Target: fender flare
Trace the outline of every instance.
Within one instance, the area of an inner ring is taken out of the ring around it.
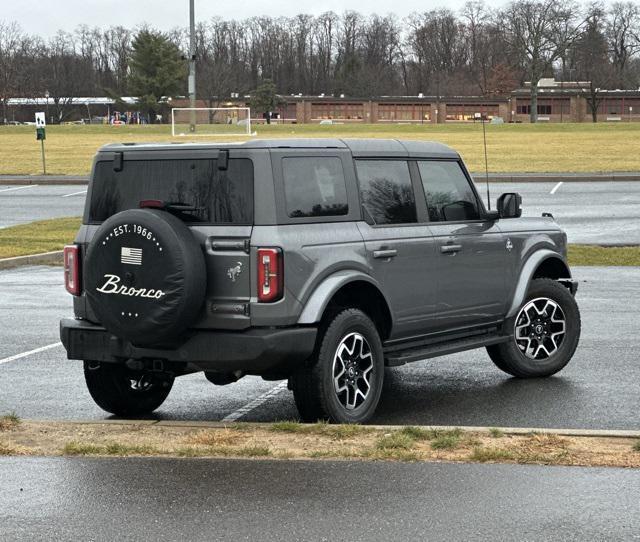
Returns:
[[[542,249],[533,253],[526,261],[522,267],[518,281],[513,295],[511,304],[506,316],[507,319],[512,317],[516,314],[524,300],[534,273],[543,262],[549,259],[559,259],[568,270],[569,268],[564,258],[556,252],[548,249]],[[569,276],[564,278],[572,278],[569,271]]]
[[[350,270],[341,270],[328,276],[316,287],[311,295],[306,302],[297,323],[300,324],[313,324],[319,322],[329,302],[337,291],[345,285],[352,282],[359,281],[363,281],[368,283],[375,287],[381,294],[390,310],[390,306],[388,300],[375,280],[370,276],[362,272]]]

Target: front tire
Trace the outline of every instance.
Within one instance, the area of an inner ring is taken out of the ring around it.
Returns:
[[[134,417],[151,413],[163,403],[171,390],[174,380],[174,376],[164,375],[141,371],[133,371],[120,364],[85,361],[84,366],[85,381],[90,394],[98,406],[108,412],[121,417]]]
[[[384,360],[381,341],[375,325],[365,313],[357,309],[347,309],[338,313],[321,331],[316,352],[308,365],[291,376],[290,384],[299,413],[304,422],[329,421],[335,423],[363,423],[370,419],[379,403],[384,376]]]
[[[532,281],[522,306],[516,316],[505,325],[512,326],[513,338],[508,342],[487,347],[488,354],[497,367],[507,373],[520,378],[544,377],[552,375],[564,368],[573,356],[579,341],[581,329],[580,311],[574,297],[563,285],[553,279],[541,278]]]

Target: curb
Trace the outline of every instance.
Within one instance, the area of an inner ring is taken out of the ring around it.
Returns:
[[[640,173],[631,172],[625,173],[616,173],[613,172],[609,173],[489,173],[489,182],[509,183],[544,182],[550,183],[562,181],[563,182],[629,182],[640,181]],[[485,182],[486,178],[484,173],[472,173],[471,175],[475,182]]]
[[[18,175],[0,175],[0,185],[80,185],[84,185],[88,184],[88,176],[78,176],[74,175],[64,176],[49,175],[45,176],[25,175],[24,176]]]
[[[35,265],[45,265],[49,264],[59,265],[63,263],[63,251],[54,251],[40,254],[13,257],[11,258],[0,259],[0,270],[10,269],[22,266]]]
[[[456,429],[466,432],[487,432],[491,429],[498,429],[507,435],[525,435],[533,433],[539,434],[580,437],[623,438],[640,438],[640,430],[575,429],[527,428],[512,427],[458,426],[428,426],[407,424],[409,425],[365,425],[369,428],[384,431],[400,430],[408,426],[416,427],[425,430],[435,430],[448,431]],[[24,422],[44,425],[53,423],[71,425],[99,425],[148,426],[171,427],[223,429],[236,423],[240,423],[250,428],[264,429],[272,427],[272,423],[236,422],[206,421],[156,420],[83,420],[74,421],[58,420],[35,420],[23,419]]]

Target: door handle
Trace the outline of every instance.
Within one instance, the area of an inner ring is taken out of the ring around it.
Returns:
[[[373,251],[373,257],[377,259],[382,259],[391,258],[397,256],[397,250],[395,249],[379,249],[381,250],[377,250]]]
[[[462,245],[456,244],[446,244],[448,245],[443,245],[440,247],[441,253],[448,254],[454,254],[462,250]]]

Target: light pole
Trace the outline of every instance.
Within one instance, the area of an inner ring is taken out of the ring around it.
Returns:
[[[195,41],[195,17],[194,0],[190,0],[190,36],[189,59],[188,91],[190,100],[190,132],[195,132],[196,126],[196,112],[194,108],[196,107],[196,68],[195,61],[196,57],[195,50],[196,46]]]
[[[49,100],[50,94],[48,90],[46,90],[44,95],[45,97],[45,103],[46,117],[48,122],[52,123],[51,119],[49,119]]]

